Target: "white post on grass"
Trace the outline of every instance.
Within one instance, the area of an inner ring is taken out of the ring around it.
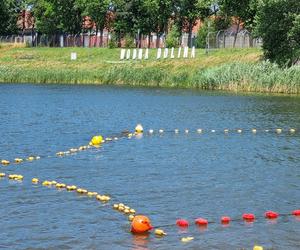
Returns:
[[[174,59],[174,47],[171,48],[171,53],[170,58],[173,59]]]
[[[149,50],[147,47],[145,51],[144,58],[146,60],[148,60],[149,56]]]
[[[143,50],[141,47],[138,51],[138,59],[141,60],[142,60],[143,54]]]
[[[164,59],[167,59],[168,57],[168,48],[165,48],[164,51]]]
[[[131,53],[130,49],[127,49],[126,56],[126,60],[129,60],[130,58]]]
[[[76,52],[72,52],[71,55],[71,60],[77,60],[77,53]]]
[[[176,58],[180,58],[181,56],[181,49],[183,48],[179,47],[178,52],[178,57]]]
[[[133,53],[132,58],[134,61],[137,57],[137,50],[135,49],[133,49]]]
[[[161,48],[158,48],[157,53],[157,59],[160,59],[161,57],[161,51],[162,53]]]
[[[191,58],[195,58],[195,46],[193,46],[191,52]]]
[[[125,55],[126,51],[125,49],[121,49],[120,54],[120,60],[124,60],[125,59]]]
[[[184,53],[183,58],[188,58],[188,47],[186,47],[188,46],[184,47]]]

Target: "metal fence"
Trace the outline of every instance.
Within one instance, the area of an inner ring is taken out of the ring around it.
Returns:
[[[244,48],[257,47],[261,47],[262,45],[262,39],[260,38],[255,38],[251,33],[246,30],[242,30],[238,33],[231,31],[223,30],[219,30],[221,31],[213,32],[209,32],[206,39],[206,47],[208,51],[212,49],[229,48]]]

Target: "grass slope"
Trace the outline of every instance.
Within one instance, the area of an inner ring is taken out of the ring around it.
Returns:
[[[196,50],[196,59],[166,59],[156,60],[156,50],[150,50],[148,61],[119,61],[120,49],[92,48],[26,48],[3,45],[0,48],[0,83],[22,83],[26,82],[37,83],[58,83],[81,84],[124,84],[129,85],[211,89],[238,91],[285,93],[300,93],[300,66],[295,66],[288,69],[281,69],[270,63],[260,61],[261,51],[257,49],[226,49],[214,51],[207,55],[204,50]],[[77,52],[78,59],[74,61],[69,60],[71,52]]]

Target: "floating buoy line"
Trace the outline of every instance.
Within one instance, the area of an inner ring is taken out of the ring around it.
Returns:
[[[97,148],[108,142],[116,141],[122,138],[126,138],[130,139],[143,134],[147,134],[149,135],[171,133],[178,134],[182,133],[187,134],[193,134],[215,133],[220,132],[224,134],[234,133],[239,134],[249,132],[253,134],[264,133],[272,133],[280,134],[284,133],[293,134],[297,133],[299,130],[295,128],[284,129],[280,128],[264,129],[258,129],[254,128],[250,129],[243,129],[239,128],[235,129],[227,129],[219,130],[213,129],[209,130],[200,128],[192,130],[186,129],[182,130],[176,129],[172,130],[156,129],[158,130],[150,129],[145,133],[142,125],[138,124],[132,133],[128,131],[122,132],[120,136],[108,137],[104,139],[101,135],[97,135],[92,138],[88,145],[71,148],[66,151],[59,151],[54,155],[41,157],[39,156],[30,156],[24,159],[22,158],[16,158],[12,161],[4,159],[0,161],[3,166],[7,166],[11,164],[20,164],[26,162],[31,162],[43,158],[62,157],[66,156],[95,147]],[[118,212],[124,214],[131,223],[131,233],[144,233],[154,229],[154,234],[158,237],[166,236],[167,234],[162,228],[166,228],[176,226],[186,228],[190,226],[189,221],[182,219],[178,219],[175,223],[163,225],[157,227],[153,227],[148,217],[136,214],[136,210],[125,204],[120,202],[116,202],[110,207]],[[207,228],[209,224],[219,224],[228,226],[233,222],[238,222],[243,221],[246,223],[252,223],[263,218],[270,220],[276,220],[280,217],[294,216],[300,221],[300,208],[289,213],[280,213],[272,211],[266,211],[263,216],[256,216],[251,213],[246,213],[242,214],[241,218],[232,218],[228,216],[223,216],[217,221],[213,221],[203,218],[198,218],[194,220],[194,224],[199,227]],[[32,178],[31,182],[34,185],[39,185],[50,188],[54,188],[60,190],[65,190],[68,192],[72,192],[92,198],[105,204],[109,204],[111,200],[111,196],[106,194],[101,194],[97,192],[88,190],[84,188],[80,188],[76,185],[70,185],[53,180],[44,180],[42,181],[37,178]],[[24,178],[22,175],[16,174],[12,174],[0,173],[0,180],[7,177],[10,180],[22,182]],[[180,241],[185,243],[193,240],[195,237],[183,237]],[[255,245],[253,249],[264,249],[261,247]]]

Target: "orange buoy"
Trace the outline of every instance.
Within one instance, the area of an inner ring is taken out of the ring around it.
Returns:
[[[291,213],[295,216],[300,216],[300,209],[299,210],[295,210]]]
[[[208,225],[208,221],[205,219],[202,218],[198,218],[195,220],[195,224],[201,226],[207,226]]]
[[[242,218],[246,221],[254,221],[255,219],[255,215],[250,213],[247,213],[243,214]]]
[[[221,216],[221,224],[229,224],[231,220],[231,218],[227,216],[223,216],[222,218]]]
[[[274,219],[278,218],[279,214],[273,211],[268,211],[265,213],[265,217],[268,219]]]
[[[131,232],[134,233],[145,233],[152,229],[154,229],[153,228],[150,221],[148,217],[141,215],[136,215],[132,221],[131,226]]]
[[[182,219],[178,219],[177,221],[176,219],[176,225],[182,227],[188,227],[189,226],[189,222],[186,220]]]

